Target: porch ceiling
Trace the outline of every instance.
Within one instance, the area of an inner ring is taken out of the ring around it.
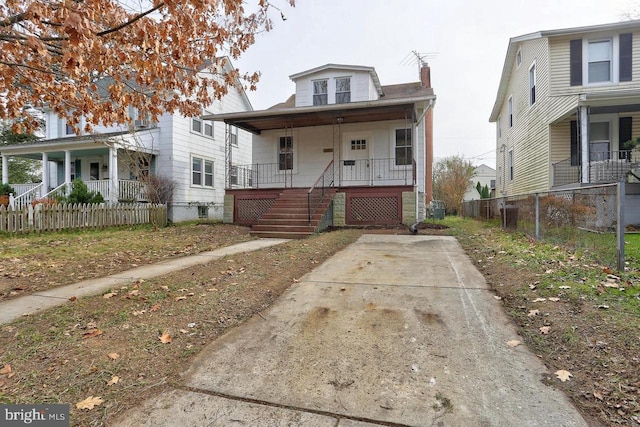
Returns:
[[[360,108],[355,108],[351,105],[347,108],[337,108],[322,110],[306,110],[296,111],[292,109],[280,112],[274,111],[269,111],[264,115],[250,114],[242,115],[238,114],[233,117],[224,117],[224,122],[259,135],[263,131],[280,129],[318,126],[327,125],[396,120],[403,120],[407,119],[413,122],[416,120],[415,103],[404,103],[395,105],[375,106],[364,106]]]

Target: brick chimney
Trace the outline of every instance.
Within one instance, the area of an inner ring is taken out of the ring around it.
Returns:
[[[420,70],[420,79],[422,87],[427,88],[431,88],[430,68],[426,62],[423,62],[422,66]]]

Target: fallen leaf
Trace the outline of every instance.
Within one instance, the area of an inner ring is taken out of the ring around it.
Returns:
[[[211,292],[215,292],[219,289],[215,288],[208,288],[207,291]]]
[[[594,397],[597,398],[597,399],[602,401],[603,399],[603,394],[597,391],[593,393]]]
[[[559,286],[559,289],[565,290],[567,289],[571,289],[571,287],[570,286],[562,285],[564,286]]]
[[[166,344],[171,343],[173,338],[172,337],[168,332],[164,332],[157,338],[164,344]]]
[[[549,301],[556,302],[560,301],[560,298],[555,297],[551,297],[550,296]]]
[[[138,296],[139,294],[139,290],[137,289],[136,289],[132,290],[132,291],[128,293],[128,295],[133,296]]]
[[[539,328],[540,332],[544,335],[548,334],[550,330],[550,327],[548,326],[544,326]]]
[[[107,355],[110,359],[115,360],[119,358],[120,356],[119,354],[114,352],[115,353],[110,353]]]
[[[534,304],[536,302],[542,302],[546,301],[546,298],[537,298],[533,300]]]
[[[82,338],[85,339],[92,338],[103,334],[103,331],[98,329],[94,329],[84,333]]]
[[[501,297],[497,295],[492,296],[494,297],[494,299],[498,300],[502,300],[502,297]]]
[[[530,290],[534,290],[538,287],[537,286],[536,284],[532,284],[530,285],[529,286]]]
[[[180,297],[176,297],[175,300],[175,301],[179,301],[187,299],[187,297],[185,296],[178,296]]]
[[[77,409],[86,409],[90,410],[95,408],[94,407],[99,405],[104,402],[103,401],[100,397],[96,397],[90,396],[89,397],[82,401],[77,403],[76,406]]]
[[[161,306],[161,305],[162,304],[158,303],[156,304],[149,309],[150,312],[154,312],[158,310]]]
[[[0,368],[0,375],[9,374],[12,372],[12,368],[11,368],[10,364],[5,364],[3,368]]]
[[[612,269],[608,267],[604,267],[603,270],[604,273],[607,274],[612,274],[613,272],[613,270]]]
[[[609,288],[619,288],[619,284],[616,282],[603,282],[601,283],[604,287]]]
[[[181,329],[178,331],[184,334],[190,333],[189,332],[189,331],[185,329]]]
[[[539,314],[540,313],[539,310],[535,309],[534,310],[530,310],[527,316],[529,317],[533,317]]]
[[[512,347],[516,347],[521,344],[521,341],[517,340],[511,340],[507,342],[507,344],[508,346],[514,348]]]
[[[141,315],[145,313],[147,311],[145,310],[141,310],[139,311],[135,311],[131,313],[135,316],[136,316],[136,317]]]
[[[167,290],[168,292],[169,288],[169,287],[165,285],[164,285],[160,287],[162,288],[160,289]]]
[[[73,296],[68,299],[68,300],[72,302],[76,301],[77,299],[77,297],[75,296]]]
[[[556,377],[562,381],[563,382],[565,382],[569,380],[569,379],[574,376],[568,371],[564,370],[559,370],[555,372]]]
[[[109,381],[107,383],[108,386],[117,384],[118,383],[120,378],[117,376],[113,376],[113,378]]]
[[[108,299],[112,297],[117,295],[118,294],[114,292],[110,292],[110,293],[103,294],[103,298],[106,299]]]

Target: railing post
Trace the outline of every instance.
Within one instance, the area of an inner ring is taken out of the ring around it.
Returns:
[[[620,271],[624,271],[625,267],[625,224],[624,213],[626,193],[626,181],[619,181],[617,187],[617,269]]]

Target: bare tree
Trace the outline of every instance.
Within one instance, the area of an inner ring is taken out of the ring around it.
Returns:
[[[475,168],[469,160],[466,160],[459,156],[455,155],[438,160],[434,167],[433,183],[434,191],[434,198],[443,201],[447,212],[454,214],[460,212],[464,195],[475,173]]]

